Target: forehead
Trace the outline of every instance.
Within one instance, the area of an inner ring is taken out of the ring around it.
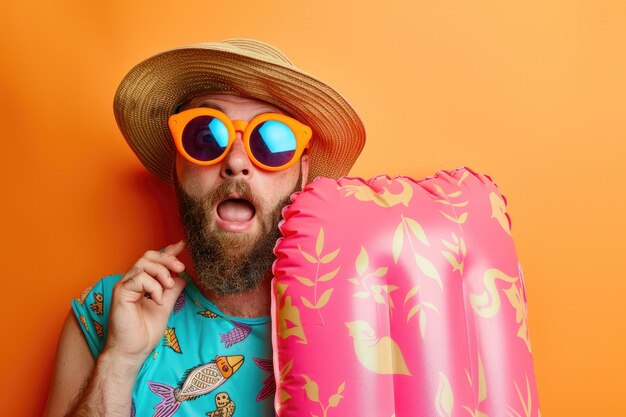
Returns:
[[[258,114],[271,112],[285,114],[281,109],[269,103],[252,98],[233,95],[229,94],[207,93],[195,97],[185,102],[181,107],[181,111],[193,108],[204,107],[210,107],[221,111],[232,118],[248,119]]]

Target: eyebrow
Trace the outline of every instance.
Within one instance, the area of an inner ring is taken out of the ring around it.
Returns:
[[[203,101],[203,102],[199,104],[194,106],[194,108],[203,108],[201,107],[208,108],[212,108],[220,111],[224,113],[224,109],[220,106],[218,104],[206,101]]]

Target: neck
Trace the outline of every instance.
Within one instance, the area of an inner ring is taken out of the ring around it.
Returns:
[[[242,318],[252,318],[266,316],[270,315],[270,308],[271,302],[270,298],[271,290],[271,270],[266,271],[263,278],[257,287],[250,291],[233,294],[222,294],[208,288],[199,280],[195,272],[191,256],[186,248],[183,253],[177,258],[186,265],[185,271],[190,277],[203,296],[213,303],[224,313],[231,316]]]

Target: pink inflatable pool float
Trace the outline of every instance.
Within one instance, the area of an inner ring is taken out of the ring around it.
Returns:
[[[275,405],[278,417],[426,416],[455,417],[540,417],[527,322],[527,310],[523,277],[511,234],[511,222],[505,210],[506,201],[491,178],[461,167],[451,172],[441,171],[418,182],[407,177],[377,177],[369,181],[345,177],[337,181],[320,177],[292,197],[292,204],[283,211],[282,237],[276,245],[272,302],[274,363],[277,386]]]

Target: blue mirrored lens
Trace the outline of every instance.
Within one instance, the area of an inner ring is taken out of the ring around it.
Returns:
[[[277,167],[284,165],[292,159],[296,149],[297,143],[295,135],[291,129],[285,124],[279,121],[271,120],[262,123],[253,130],[250,139],[250,147],[253,154],[258,161],[268,166]]]
[[[190,121],[183,130],[182,139],[182,143],[185,150],[189,155],[198,160],[205,161],[210,161],[215,159],[222,155],[228,144],[228,130],[225,124],[220,120],[211,116],[199,116]]]

